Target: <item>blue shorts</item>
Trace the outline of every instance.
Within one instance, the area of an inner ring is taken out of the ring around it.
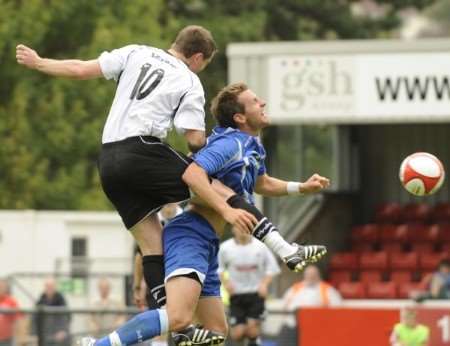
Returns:
[[[219,239],[211,225],[201,216],[193,212],[184,212],[170,221],[164,228],[163,237],[163,243],[165,267],[165,282],[172,277],[195,273],[202,284],[201,296],[214,297],[220,297],[220,281],[218,273],[218,261]]]

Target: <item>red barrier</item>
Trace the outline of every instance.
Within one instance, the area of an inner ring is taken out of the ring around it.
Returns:
[[[298,311],[298,324],[300,328],[300,332],[299,345],[304,346],[380,346],[389,345],[389,338],[393,325],[399,321],[399,309],[393,309],[386,310],[368,309],[336,308],[331,309],[323,308],[305,308]]]
[[[419,309],[418,312],[417,318],[420,323],[427,325],[430,329],[431,337],[429,345],[436,346],[450,346],[450,309]]]
[[[389,345],[389,340],[390,334],[395,323],[399,321],[399,308],[390,309],[362,308],[303,308],[298,312],[299,338],[299,345],[304,346],[380,346]],[[428,308],[419,308],[417,318],[419,323],[426,325],[430,328],[431,336],[429,345],[436,346],[450,346],[450,309]]]

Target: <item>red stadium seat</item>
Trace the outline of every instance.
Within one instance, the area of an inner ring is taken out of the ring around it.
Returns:
[[[393,270],[410,270],[412,271],[417,269],[418,265],[418,254],[414,252],[411,252],[407,253],[395,253],[391,254],[390,259],[390,268]]]
[[[421,253],[419,259],[419,266],[422,271],[434,271],[437,267],[440,261],[446,257],[446,253]]]
[[[390,275],[390,281],[393,282],[398,283],[396,284],[408,283],[412,281],[412,273],[409,271],[401,270],[397,270],[399,271],[392,271]]]
[[[450,242],[446,243],[444,243],[440,245],[441,251],[442,252],[447,254],[447,258],[448,256],[450,259]]]
[[[358,255],[354,253],[337,253],[333,255],[329,264],[331,269],[357,269],[358,267]]]
[[[393,299],[397,298],[397,285],[393,282],[379,282],[377,283],[373,283],[367,286],[367,298],[380,299]]]
[[[369,284],[375,282],[381,282],[382,280],[382,273],[381,271],[371,270],[367,270],[365,271],[361,271],[359,274],[359,281],[365,284]]]
[[[410,240],[413,242],[437,242],[441,240],[441,227],[436,224],[427,226],[423,225],[414,225],[409,227],[410,229],[409,234],[410,232]]]
[[[407,224],[403,224],[401,225],[385,225],[381,226],[381,240],[384,242],[394,242],[405,243],[409,242],[410,238],[410,228]]]
[[[440,225],[440,235],[441,241],[446,243],[450,243],[450,225]]]
[[[428,242],[420,242],[416,243],[413,243],[411,246],[411,251],[418,253],[431,253],[434,251],[435,247],[434,243]]]
[[[344,299],[362,299],[366,297],[366,291],[365,286],[363,283],[357,282],[347,282],[345,283],[341,283],[338,287],[338,289]]]
[[[399,242],[383,242],[385,243],[381,243],[380,248],[381,246],[381,250],[390,254],[393,253],[402,253],[403,251],[403,244]]]
[[[352,280],[352,272],[347,270],[339,270],[335,271],[332,271],[330,274],[328,279],[332,286],[337,287],[342,283],[345,282],[351,282]]]
[[[361,252],[373,252],[374,250],[374,244],[373,244],[369,242],[354,242],[352,246],[352,251],[360,253]]]
[[[431,214],[431,218],[432,222],[439,223],[450,223],[450,203],[446,202],[445,202],[435,205],[435,206],[432,210]]]
[[[367,270],[374,269],[385,270],[388,266],[388,254],[385,252],[375,252],[371,253],[364,253],[360,254],[360,258],[359,262],[361,270]]]
[[[387,203],[379,205],[376,209],[375,216],[375,218],[376,223],[394,223],[392,224],[398,223],[401,221],[402,211],[402,207],[397,203]]]
[[[409,223],[425,223],[429,221],[431,214],[431,207],[426,204],[421,204],[411,203],[403,206],[401,216],[402,222]]]
[[[404,299],[408,299],[411,298],[411,293],[415,291],[423,291],[420,283],[410,282],[403,282],[398,285],[398,298]]]
[[[364,225],[356,226],[352,228],[352,234],[351,232],[352,241],[357,242],[370,242],[374,243],[378,241],[379,237],[379,230],[378,225],[374,224],[366,224]]]

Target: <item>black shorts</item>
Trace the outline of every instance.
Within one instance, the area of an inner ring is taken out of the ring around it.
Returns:
[[[131,228],[147,216],[158,211],[167,203],[184,201],[190,198],[189,188],[182,180],[182,175],[192,159],[183,154],[178,152],[157,138],[149,136],[136,136],[120,141],[103,144],[99,159],[99,170],[102,186],[105,193],[119,213],[127,229]]]
[[[230,323],[232,326],[240,324],[246,324],[248,319],[253,319],[258,320],[262,319],[264,314],[265,308],[264,298],[260,297],[258,293],[248,293],[244,294],[238,294],[230,296]]]

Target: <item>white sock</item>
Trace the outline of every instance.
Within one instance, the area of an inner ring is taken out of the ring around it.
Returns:
[[[111,332],[113,333],[109,334],[109,339],[111,346],[122,346],[122,343],[119,336],[117,332]]]
[[[169,328],[169,322],[167,313],[166,309],[158,309],[160,325],[161,332],[160,330],[160,335],[162,335],[168,332]]]
[[[273,231],[266,235],[263,241],[268,247],[282,259],[290,255],[291,255],[297,251],[297,247],[290,244],[286,242],[284,238],[282,237],[278,231]]]

